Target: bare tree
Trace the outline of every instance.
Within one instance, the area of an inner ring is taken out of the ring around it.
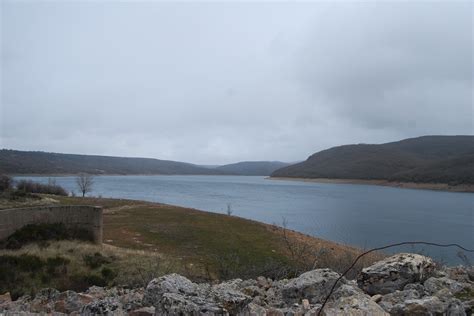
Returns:
[[[92,175],[88,174],[80,174],[76,179],[76,183],[80,191],[81,193],[82,191],[82,197],[84,197],[86,193],[88,193],[92,191],[92,187],[94,183],[94,180]]]
[[[232,208],[232,204],[231,203],[227,203],[227,215],[231,216],[233,212]]]

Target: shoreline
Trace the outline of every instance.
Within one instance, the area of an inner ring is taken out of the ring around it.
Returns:
[[[294,181],[333,184],[343,184],[366,185],[386,186],[391,187],[406,189],[428,190],[464,193],[474,193],[474,185],[470,185],[466,184],[453,186],[446,183],[425,183],[403,182],[393,182],[386,180],[375,180],[353,179],[341,179],[319,178],[279,177],[273,177],[269,176],[264,179],[273,180]]]
[[[397,188],[408,189],[425,190],[451,192],[464,193],[474,193],[474,184],[450,185],[446,183],[426,183],[404,182],[396,182],[385,180],[348,179],[326,178],[313,178],[291,177],[278,177],[264,176],[263,174],[264,179],[269,180],[295,181],[302,182],[308,182],[328,184],[344,184],[367,185],[387,186]],[[234,176],[247,177],[247,175],[208,174],[97,174],[93,177],[108,176]],[[11,174],[12,177],[73,177],[79,174]]]

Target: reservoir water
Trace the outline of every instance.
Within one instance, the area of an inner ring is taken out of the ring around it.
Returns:
[[[96,176],[92,195],[106,197],[134,199],[165,203],[225,214],[229,205],[234,215],[267,223],[281,225],[285,218],[289,228],[298,231],[318,237],[364,248],[370,248],[403,241],[424,241],[440,243],[458,243],[469,248],[474,248],[474,194],[405,189],[367,185],[337,184],[271,180],[256,176]],[[428,246],[410,247],[391,249],[390,252],[405,251],[414,251],[429,255],[442,262],[453,264],[462,263],[455,248],[440,248]],[[75,182],[75,177],[16,177],[15,179],[30,179],[40,182],[47,182],[51,178],[68,190],[78,192]],[[474,264],[474,253],[465,253],[470,261]]]

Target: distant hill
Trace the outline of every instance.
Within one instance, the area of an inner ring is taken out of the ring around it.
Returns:
[[[379,145],[363,144],[338,146],[314,154],[305,161],[279,169],[272,173],[271,177],[319,178],[340,179],[385,180],[393,181],[427,183],[474,184],[474,136],[423,136]]]
[[[193,175],[202,174],[222,174],[219,170],[206,168],[187,163],[172,161],[147,158],[130,158],[88,155],[65,154],[29,151],[5,150],[0,150],[0,173],[13,174],[75,174],[80,173],[103,174],[141,174],[145,175],[158,174],[172,175],[173,174]]]
[[[242,162],[220,166],[215,169],[224,173],[230,174],[241,175],[252,175],[269,176],[273,172],[278,169],[290,165],[287,163],[276,161],[246,161]]]

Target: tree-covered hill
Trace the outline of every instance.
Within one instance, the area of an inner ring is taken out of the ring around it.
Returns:
[[[445,183],[459,184],[463,183],[474,184],[474,136],[424,136],[394,142],[376,145],[368,144],[347,145],[330,148],[311,155],[306,161],[279,169],[272,173],[272,177],[318,178],[343,179],[382,180],[410,182]]]

